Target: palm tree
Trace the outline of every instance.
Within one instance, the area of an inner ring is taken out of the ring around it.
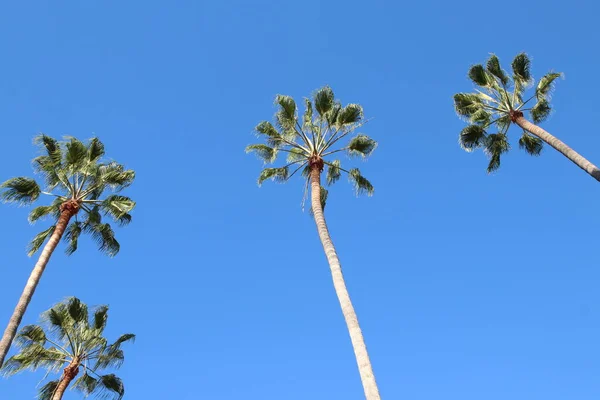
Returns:
[[[31,223],[48,216],[52,217],[54,224],[34,237],[29,246],[29,255],[34,255],[48,239],[23,291],[0,342],[0,366],[2,365],[19,325],[47,264],[60,239],[64,237],[67,243],[66,252],[68,256],[77,250],[79,236],[83,233],[90,234],[97,243],[101,252],[113,257],[118,253],[120,246],[110,225],[102,222],[102,215],[109,216],[120,225],[127,225],[131,220],[130,212],[136,204],[129,198],[115,193],[128,186],[133,182],[135,175],[134,170],[127,170],[121,165],[113,161],[106,162],[102,160],[105,153],[103,143],[95,137],[86,144],[72,137],[65,138],[66,142],[60,142],[46,135],[40,135],[33,141],[42,148],[43,154],[33,160],[35,170],[44,178],[46,187],[43,191],[34,179],[19,177],[10,179],[0,185],[0,196],[4,201],[27,205],[33,203],[43,194],[54,198],[53,203],[34,208],[28,216]],[[103,197],[106,190],[112,190],[113,194]],[[81,211],[85,212],[83,217],[78,216]]]
[[[489,157],[488,173],[497,170],[500,166],[500,157],[510,149],[507,132],[512,122],[524,130],[519,142],[519,147],[535,157],[541,153],[544,142],[553,147],[597,180],[600,181],[600,169],[555,137],[537,125],[545,120],[551,114],[550,97],[555,80],[563,75],[557,72],[548,73],[539,80],[532,95],[524,101],[525,90],[533,86],[534,82],[530,72],[531,61],[525,53],[519,53],[512,62],[512,79],[501,67],[498,57],[492,54],[485,65],[475,65],[470,68],[468,75],[475,85],[482,89],[472,93],[460,93],[453,95],[456,112],[470,124],[461,131],[459,141],[462,148],[469,152],[482,147]],[[530,113],[533,124],[524,117],[526,110]],[[488,129],[495,125],[498,133],[488,133]],[[533,99],[536,104],[526,108]]]
[[[356,130],[364,124],[362,107],[356,103],[343,106],[335,99],[333,91],[327,86],[316,91],[312,100],[305,99],[305,111],[302,118],[299,118],[295,101],[289,96],[277,95],[275,101],[279,108],[275,116],[276,126],[267,121],[261,122],[255,129],[258,135],[266,140],[267,144],[255,144],[247,147],[245,152],[254,152],[266,163],[274,163],[280,153],[287,153],[287,163],[281,167],[263,169],[258,179],[259,186],[267,179],[282,182],[287,181],[300,170],[306,181],[305,190],[305,199],[309,185],[311,190],[311,209],[330,268],[334,285],[350,335],[366,397],[369,400],[381,399],[379,393],[362,333],[342,275],[341,266],[327,227],[323,212],[328,192],[321,184],[321,174],[327,165],[326,180],[328,185],[334,184],[345,172],[354,185],[357,193],[373,194],[373,187],[357,168],[348,170],[341,167],[340,160],[329,160],[333,154],[344,152],[350,157],[357,156],[365,158],[371,154],[378,143],[363,134],[355,134]],[[338,146],[342,140],[352,137],[343,148]]]
[[[123,382],[114,374],[99,374],[108,367],[119,368],[124,360],[124,354],[120,347],[125,342],[135,340],[135,334],[124,334],[111,344],[102,335],[108,319],[108,306],[99,306],[88,316],[88,307],[78,299],[73,297],[61,302],[42,314],[42,322],[47,326],[47,331],[40,325],[29,325],[22,328],[14,341],[19,345],[19,352],[7,360],[2,369],[4,374],[9,376],[27,369],[34,371],[40,367],[46,369],[48,373],[57,373],[62,369],[61,378],[46,383],[39,391],[39,400],[60,400],[68,386],[73,383],[72,389],[77,389],[86,395],[95,394],[102,398],[113,397],[120,400],[124,394]],[[73,382],[82,368],[83,374]]]

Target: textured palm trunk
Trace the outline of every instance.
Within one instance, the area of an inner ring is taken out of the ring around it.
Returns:
[[[320,178],[321,170],[319,166],[312,166],[310,178],[311,188],[311,203],[315,221],[320,239],[322,243],[330,268],[336,293],[341,306],[350,336],[354,351],[365,395],[367,400],[379,400],[380,396],[365,343],[353,305],[346,287],[339,260],[333,244],[325,221],[320,199]]]
[[[528,121],[521,115],[517,115],[514,121],[516,124],[525,130],[538,137],[561,153],[586,172],[596,180],[600,181],[600,169],[557,138],[538,126]]]
[[[23,317],[48,262],[54,250],[58,244],[72,216],[76,214],[78,210],[77,204],[65,203],[62,208],[62,210],[54,231],[50,238],[44,247],[40,256],[32,271],[24,289],[0,341],[0,366],[2,366]]]
[[[61,400],[65,392],[69,385],[78,374],[79,372],[79,360],[75,359],[64,369],[63,374],[55,391],[53,395],[51,400]]]

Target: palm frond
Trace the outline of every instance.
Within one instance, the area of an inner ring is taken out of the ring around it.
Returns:
[[[41,387],[38,393],[38,400],[52,400],[53,396],[57,389],[60,382],[59,380],[48,381],[42,388]]]
[[[67,247],[66,246],[65,252],[67,255],[71,255],[77,250],[78,246],[78,240],[83,230],[82,223],[77,221],[72,221],[67,228],[63,240],[69,243]]]
[[[475,125],[469,125],[462,130],[459,136],[459,144],[465,151],[470,152],[477,148],[481,147],[485,142],[487,135],[485,131],[481,126]]]
[[[42,346],[46,345],[46,336],[44,330],[40,326],[36,325],[27,325],[20,330],[15,338],[15,343],[22,347],[26,347],[36,343]]]
[[[365,178],[361,174],[358,168],[354,168],[349,171],[349,175],[350,181],[354,184],[357,195],[363,194],[367,194],[368,196],[372,196],[374,192],[374,188],[372,184]]]
[[[87,156],[88,162],[93,163],[98,162],[103,155],[104,157],[105,151],[104,145],[97,137],[93,137],[90,141],[87,147]]]
[[[98,246],[99,251],[106,254],[110,257],[114,257],[120,250],[120,243],[116,240],[114,232],[110,224],[106,223],[100,223],[98,224],[90,225],[88,228],[93,238],[96,242]]]
[[[360,156],[363,158],[370,156],[377,146],[377,142],[365,135],[360,134],[351,139],[347,147],[349,156]]]
[[[54,167],[61,165],[63,157],[62,150],[59,142],[55,139],[44,134],[40,134],[34,138],[34,143],[40,147],[45,150],[48,159]]]
[[[268,179],[278,182],[282,182],[286,181],[288,177],[289,171],[288,167],[281,167],[279,168],[267,168],[263,169],[260,174],[258,180],[258,185],[261,186],[264,181]]]
[[[348,105],[340,109],[336,117],[337,125],[342,126],[353,124],[360,122],[363,118],[363,108],[358,104],[348,104]]]
[[[277,149],[263,144],[254,144],[246,147],[245,150],[246,153],[254,152],[259,159],[263,160],[265,164],[272,163],[276,160],[278,154]]]
[[[65,145],[66,149],[64,159],[64,166],[74,172],[83,166],[83,165],[87,160],[87,156],[88,150],[84,144],[76,138],[72,137],[67,137],[68,140]]]
[[[99,378],[95,390],[98,396],[104,399],[113,398],[119,400],[123,398],[125,391],[123,383],[120,378],[113,374],[107,374],[109,375],[104,375]]]
[[[87,397],[95,391],[98,384],[98,380],[93,377],[86,372],[77,379],[73,384],[72,388],[81,391]]]
[[[505,134],[501,133],[487,135],[485,142],[484,148],[490,159],[487,170],[488,174],[496,170],[500,167],[500,159],[501,155],[509,151],[510,147],[508,140]]]
[[[341,176],[341,171],[340,167],[341,163],[340,160],[334,160],[326,165],[328,166],[327,170],[326,179],[327,185],[331,185],[338,181]]]
[[[324,86],[316,91],[313,96],[315,108],[322,119],[326,115],[333,107],[335,102],[334,98],[334,94],[332,90],[329,86]]]
[[[551,93],[554,87],[554,81],[564,75],[561,73],[552,72],[545,75],[540,79],[536,88],[536,96],[538,100],[542,100],[549,99]]]
[[[107,322],[109,306],[103,305],[98,307],[97,307],[94,313],[92,327],[95,329],[99,330],[101,332],[103,331],[105,327]]]
[[[24,177],[16,177],[6,181],[0,185],[0,197],[4,202],[11,203],[16,203],[22,205],[27,205],[37,200],[41,193],[41,189],[35,180]]]
[[[513,79],[516,86],[518,82],[524,89],[531,83],[532,79],[530,70],[531,66],[531,62],[529,58],[526,53],[519,53],[513,60],[512,65],[513,75]]]
[[[131,198],[125,196],[117,195],[110,195],[101,203],[101,208],[105,215],[109,215],[117,222],[122,226],[125,225],[131,221],[130,212],[135,208],[136,204]]]
[[[490,87],[493,79],[489,75],[483,66],[479,64],[474,65],[469,69],[468,76],[472,81],[476,85],[481,87],[488,88]]]
[[[528,133],[524,131],[523,134],[519,140],[519,147],[524,150],[529,154],[535,156],[539,156],[543,148],[543,143],[541,139]]]
[[[266,136],[267,144],[273,147],[277,147],[281,146],[284,142],[283,141],[283,137],[271,123],[267,121],[262,121],[254,128],[257,134]]]
[[[546,120],[551,113],[552,109],[548,101],[544,98],[540,99],[536,104],[530,111],[531,115],[534,123],[538,124]]]
[[[313,108],[310,99],[306,98],[304,99],[305,103],[305,111],[303,117],[303,129],[307,129],[312,130]]]
[[[464,117],[471,118],[474,114],[483,109],[483,102],[481,98],[478,94],[474,93],[458,93],[453,96],[454,102],[454,106],[456,111],[459,116]]]
[[[53,234],[56,227],[55,225],[51,226],[34,237],[28,246],[28,256],[32,257],[31,256],[36,253],[46,240]]]
[[[21,347],[20,351],[8,359],[2,367],[2,373],[7,376],[11,376],[23,371],[28,370],[35,371],[39,368],[45,368],[52,371],[58,370],[64,363],[65,353],[53,347],[46,349],[39,343],[32,343],[28,345]]]
[[[293,130],[296,122],[296,105],[294,100],[291,96],[281,95],[277,95],[275,99],[275,103],[281,107],[280,108],[275,117],[278,124],[282,129],[288,131]]]
[[[100,183],[109,186],[115,191],[119,191],[131,185],[135,178],[135,172],[132,170],[126,170],[123,165],[113,162],[108,163],[108,164],[100,166],[99,170],[100,176]]]
[[[33,209],[29,214],[28,219],[30,223],[34,223],[39,220],[51,215],[55,218],[58,218],[60,215],[60,204],[63,202],[59,199],[56,199],[52,205],[44,206],[39,206]]]
[[[68,299],[66,304],[69,315],[73,320],[75,322],[81,324],[88,325],[88,309],[86,304],[82,302],[77,298],[72,297]]]
[[[286,161],[286,162],[291,163],[307,159],[309,157],[308,156],[304,150],[296,148],[291,148],[289,151]]]
[[[504,86],[508,85],[509,79],[505,72],[501,67],[498,57],[495,55],[493,53],[487,61],[486,66],[487,71],[500,80]]]

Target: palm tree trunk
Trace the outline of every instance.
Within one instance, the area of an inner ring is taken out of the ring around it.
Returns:
[[[536,136],[554,148],[598,181],[600,181],[600,169],[564,143],[543,129],[527,120],[523,116],[519,116],[513,120],[518,126]]]
[[[76,214],[78,208],[70,207],[64,207],[57,222],[55,230],[46,244],[39,258],[32,271],[25,287],[11,317],[0,342],[0,366],[2,366],[23,317],[48,262],[54,250],[58,244],[72,216]]]
[[[329,233],[324,217],[323,210],[321,205],[320,194],[321,187],[320,182],[320,168],[314,165],[311,169],[310,179],[311,187],[311,201],[313,213],[319,236],[323,246],[330,268],[336,293],[341,306],[350,336],[363,386],[365,395],[367,400],[380,400],[380,396],[365,343],[354,308],[344,281],[340,263]]]
[[[64,369],[63,374],[55,391],[53,395],[51,400],[61,400],[63,396],[64,392],[65,392],[69,385],[79,372],[79,360],[75,359]]]

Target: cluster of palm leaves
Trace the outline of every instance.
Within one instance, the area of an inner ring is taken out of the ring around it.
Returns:
[[[124,334],[110,344],[103,335],[108,316],[108,306],[100,306],[88,315],[88,307],[77,298],[70,298],[56,305],[41,315],[43,325],[29,325],[22,328],[14,340],[19,349],[18,353],[9,358],[3,367],[5,375],[12,375],[27,369],[32,370],[43,368],[50,373],[57,373],[70,367],[78,377],[70,387],[87,395],[93,394],[106,398],[110,397],[121,399],[124,394],[124,384],[115,374],[101,374],[102,370],[109,368],[119,368],[124,360],[124,355],[121,345],[126,342],[134,340],[135,334]],[[64,376],[59,379],[49,381],[40,388],[38,399],[43,400],[53,400],[61,389],[61,383],[65,380]]]
[[[66,242],[65,252],[69,255],[77,250],[80,236],[87,234],[95,241],[100,251],[112,257],[119,252],[120,246],[112,226],[104,219],[109,218],[119,226],[127,225],[132,219],[130,213],[135,206],[135,201],[119,193],[132,184],[136,174],[115,161],[104,161],[105,151],[103,143],[96,137],[85,143],[71,136],[59,141],[46,135],[40,135],[33,140],[43,153],[33,160],[35,171],[42,179],[41,186],[35,179],[20,177],[10,179],[0,185],[0,197],[6,202],[28,205],[44,196],[50,199],[48,203],[34,208],[28,218],[31,224],[49,217],[53,220],[52,224],[33,238],[28,247],[28,255],[32,255],[44,246],[0,342],[0,364],[7,375],[29,368],[45,367],[50,372],[56,372],[66,364],[62,379],[48,382],[39,393],[42,399],[60,400],[63,390],[57,390],[61,384],[70,385],[67,372],[84,368],[84,373],[73,385],[87,394],[111,391],[122,397],[124,390],[122,384],[115,375],[99,375],[97,371],[110,366],[118,366],[122,359],[122,352],[119,347],[122,342],[131,339],[133,335],[123,336],[109,347],[102,336],[108,309],[104,306],[96,310],[92,324],[87,319],[87,307],[75,298],[54,307],[43,317],[62,345],[52,341],[39,326],[26,326],[17,336],[17,330],[51,256],[61,239]],[[4,361],[15,335],[22,352],[10,358],[4,365]],[[49,343],[55,347],[45,347]]]

